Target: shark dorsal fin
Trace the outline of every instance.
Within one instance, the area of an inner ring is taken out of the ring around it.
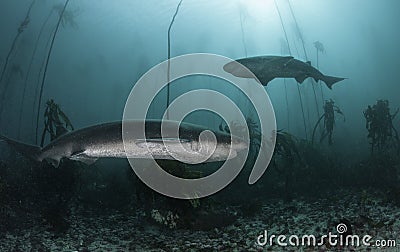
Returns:
[[[61,158],[57,158],[53,157],[54,158],[45,158],[46,161],[54,167],[58,168],[60,163]]]
[[[284,60],[283,66],[286,67],[288,67],[286,66],[294,60],[294,57],[290,56],[285,56],[284,58],[283,56],[281,60]]]
[[[300,75],[295,77],[296,81],[299,83],[303,83],[303,82],[308,76],[304,74],[305,75]]]
[[[311,63],[311,61],[306,61],[307,64],[311,66],[312,66]]]
[[[268,83],[274,79],[275,78],[272,78],[268,76],[263,76],[263,77],[259,79],[259,80],[263,86],[267,86]]]

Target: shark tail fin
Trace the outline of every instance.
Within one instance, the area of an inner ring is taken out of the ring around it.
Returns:
[[[29,158],[35,161],[41,161],[39,157],[41,153],[41,147],[33,145],[26,144],[12,139],[8,138],[4,136],[0,135],[0,141],[2,140],[7,142],[10,145],[17,151],[28,158]]]
[[[346,78],[336,77],[325,75],[321,80],[325,82],[325,84],[329,87],[327,88],[332,89],[333,84],[334,84],[345,79],[348,79]]]

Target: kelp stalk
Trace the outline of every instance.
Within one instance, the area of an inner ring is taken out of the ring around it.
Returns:
[[[243,25],[243,15],[241,11],[240,14],[240,22],[241,28],[242,42],[244,50],[245,56],[247,59],[247,48],[245,40],[244,30]]]
[[[168,30],[168,60],[167,79],[167,97],[166,112],[166,116],[168,120],[169,118],[169,114],[168,109],[170,102],[170,60],[171,56],[170,52],[171,42],[171,37],[170,35],[172,26],[178,13],[178,12],[183,0],[180,0],[176,8],[176,10],[170,23]]]
[[[15,48],[17,42],[19,37],[26,27],[29,22],[29,16],[32,8],[35,2],[35,0],[33,0],[30,5],[26,15],[23,22],[20,25],[18,29],[18,32],[15,37],[13,41],[10,49],[7,55],[4,66],[3,67],[2,72],[0,76],[0,83],[3,79],[4,75],[7,68],[10,57]]]
[[[316,123],[313,130],[312,135],[312,144],[314,144],[314,138],[316,131],[317,127],[320,123],[323,118],[324,118],[325,114],[323,114],[323,116],[322,114]]]
[[[307,52],[305,48],[305,44],[304,39],[300,30],[300,28],[295,15],[293,9],[291,5],[290,0],[288,0],[288,3],[290,11],[296,26],[297,31],[299,35],[302,46],[306,61],[308,61],[308,59]],[[318,115],[319,117],[320,115],[320,114],[318,102],[316,93],[313,81],[311,79],[311,84],[313,91],[315,102],[316,108]]]
[[[278,6],[276,0],[274,0],[275,6],[278,13],[283,30],[287,44],[290,55],[292,55],[291,51],[287,34],[283,21],[282,16],[281,14]],[[299,86],[297,84],[297,89],[298,91],[301,108],[302,112],[304,128],[305,132],[305,136],[306,140],[308,138],[306,122],[304,111],[303,103]]]
[[[317,63],[317,68],[319,71],[319,52],[323,52],[322,53],[325,51],[324,48],[323,44],[321,42],[317,41],[313,43],[315,44],[314,45],[316,49]],[[322,84],[320,87],[321,99],[324,100],[325,100],[323,91]]]
[[[49,50],[47,57],[43,75],[39,94],[39,98],[37,110],[36,121],[36,133],[35,138],[37,144],[38,138],[39,121],[40,113],[40,109],[43,93],[44,84],[45,84],[47,70],[52,51],[52,50],[56,36],[66,8],[70,0],[66,0],[66,1],[63,8],[58,20],[55,31],[54,31]]]
[[[21,125],[22,119],[23,111],[25,99],[26,89],[27,89],[28,81],[30,73],[37,50],[40,39],[44,30],[44,28],[48,22],[53,12],[52,10],[47,17],[42,25],[36,40],[34,50],[32,54],[31,58],[26,75],[25,74],[24,86],[23,90],[21,103],[20,108],[19,118],[18,122],[19,128],[18,133],[18,137],[19,139],[21,133],[21,129],[22,123]],[[35,93],[35,97],[36,99],[36,95]]]
[[[343,115],[343,113],[338,106],[334,105],[334,101],[331,99],[326,101],[325,102],[323,109],[324,107],[324,112],[315,125],[313,130],[312,137],[312,145],[314,142],[314,138],[317,126],[319,125],[322,119],[324,119],[324,125],[322,133],[320,138],[320,142],[322,142],[327,136],[328,138],[328,144],[331,145],[333,144],[332,137],[334,127],[335,123],[335,113],[342,115],[345,121],[344,113]]]
[[[17,33],[11,45],[11,47],[6,57],[6,58],[0,77],[0,85],[4,77],[12,52],[15,50],[16,44],[20,36],[29,23],[29,19],[30,13],[34,4],[36,0],[33,0],[30,5],[28,10],[25,16],[24,20],[20,25],[17,31]],[[0,117],[0,125],[1,123],[2,113],[4,109],[5,97],[8,88],[8,84],[7,82],[4,86],[3,90],[1,92],[1,96]]]

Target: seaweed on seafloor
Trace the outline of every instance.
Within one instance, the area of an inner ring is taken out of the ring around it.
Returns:
[[[150,189],[139,179],[138,180],[135,175],[135,181],[134,181],[136,193],[136,202],[144,207],[145,212],[149,220],[162,226],[172,228],[187,227],[188,225],[186,220],[191,219],[193,212],[196,212],[205,207],[203,199],[195,198],[187,200],[175,199],[164,196],[156,193]],[[195,179],[203,176],[202,172],[194,169],[186,164],[173,160],[157,160],[158,165],[165,171],[174,176],[187,179]]]
[[[259,150],[261,146],[262,134],[259,125],[256,120],[255,120],[253,115],[250,115],[246,117],[246,123],[247,127],[238,123],[234,121],[230,122],[228,128],[228,125],[224,125],[224,121],[220,123],[219,128],[220,131],[225,132],[230,134],[231,133],[230,129],[234,129],[235,132],[239,132],[239,135],[243,135],[244,136],[246,131],[248,130],[250,142],[249,149],[249,153],[248,160],[252,164],[253,164],[258,154]]]
[[[313,197],[329,189],[333,184],[337,183],[337,171],[335,170],[336,162],[333,157],[327,155],[319,148],[313,146],[311,142],[303,139],[299,139],[287,132],[278,131],[276,141],[274,154],[270,164],[271,170],[276,172],[279,179],[274,181],[279,181],[285,192],[285,199],[289,200],[293,197],[295,192],[300,191]]]
[[[292,161],[292,159],[296,158],[296,157],[300,159],[299,151],[297,147],[297,143],[298,141],[296,137],[291,134],[287,132],[282,131],[278,131],[276,135],[276,141],[275,146],[276,154],[283,156],[290,159],[289,161]]]
[[[204,199],[196,198],[188,200],[174,199],[160,195],[151,192],[153,195],[147,199],[148,203],[146,203],[152,207],[147,207],[148,211],[146,213],[149,221],[164,228],[171,229],[175,229],[179,228],[195,230],[209,230],[215,228],[220,228],[232,224],[237,218],[233,211],[228,211],[225,206],[209,197]],[[202,173],[191,170],[191,168],[185,164],[176,161],[166,160],[157,160],[158,164],[166,171],[176,176],[183,178],[197,178],[202,177]]]
[[[40,145],[43,147],[47,132],[50,136],[50,141],[52,141],[64,134],[69,132],[69,130],[73,131],[74,128],[70,120],[67,116],[61,109],[59,105],[55,103],[53,99],[49,99],[46,103],[46,109],[44,114],[45,124],[42,134]]]
[[[395,149],[398,155],[400,152],[400,139],[397,131],[393,124],[393,121],[399,111],[398,108],[394,114],[390,113],[389,100],[377,100],[376,104],[368,106],[366,110],[362,111],[366,120],[366,128],[368,131],[368,136],[366,136],[370,139],[371,151],[372,156],[377,149],[379,155],[385,152],[388,153]]]
[[[312,139],[311,142],[314,143],[314,139],[317,127],[318,127],[323,120],[323,128],[320,139],[320,144],[327,136],[328,138],[328,144],[331,145],[333,144],[333,138],[332,140],[333,131],[335,123],[335,114],[339,114],[343,116],[345,122],[345,118],[343,113],[338,106],[334,105],[334,102],[331,98],[330,100],[326,100],[323,109],[324,107],[324,112],[320,118],[319,118],[314,127],[312,135]]]
[[[39,123],[40,111],[41,103],[43,94],[44,86],[46,78],[47,70],[52,51],[52,50],[58,30],[63,18],[63,14],[64,14],[70,0],[66,0],[60,13],[59,14],[59,18],[54,32],[52,36],[50,47],[47,55],[42,79],[39,94],[38,105],[36,113],[36,129],[35,140],[37,144],[38,138]]]
[[[276,141],[275,145],[274,154],[272,158],[272,164],[276,171],[283,176],[284,180],[285,198],[289,201],[292,197],[293,192],[292,187],[294,182],[295,162],[296,160],[298,163],[302,162],[297,145],[297,138],[296,138],[288,132],[278,131],[276,135]]]
[[[153,221],[158,224],[164,227],[166,227],[170,229],[176,229],[180,220],[180,216],[178,214],[171,211],[170,210],[166,211],[161,211],[157,209],[153,209],[151,210],[151,214],[150,216]]]

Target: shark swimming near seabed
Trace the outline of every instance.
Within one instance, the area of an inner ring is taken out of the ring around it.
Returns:
[[[294,78],[298,83],[302,83],[306,78],[311,77],[317,82],[319,80],[323,81],[330,90],[334,84],[347,78],[329,76],[323,74],[317,69],[312,66],[310,61],[305,62],[298,60],[291,56],[257,56],[246,58],[236,60],[224,65],[223,69],[227,72],[237,77],[246,78],[254,78],[254,76],[247,71],[243,66],[247,68],[257,77],[261,84],[265,86],[272,80],[276,78]]]
[[[205,162],[223,161],[235,157],[239,151],[246,149],[248,144],[240,138],[223,132],[213,131],[217,142],[216,144],[206,140],[201,142],[201,134],[205,131],[210,131],[210,129],[198,125],[181,122],[162,120],[133,120],[125,122],[114,122],[95,125],[67,133],[54,140],[44,147],[26,144],[0,135],[0,139],[5,141],[12,146],[23,155],[35,161],[39,162],[46,160],[54,166],[58,167],[61,159],[65,158],[80,161],[88,164],[92,164],[99,158],[134,158],[175,159],[178,155],[180,160],[194,162],[198,160],[204,160],[204,157],[209,157]],[[132,137],[124,144],[122,131],[123,123],[126,123],[126,127],[139,129],[144,123],[146,139],[141,139]],[[161,137],[161,123],[165,124],[163,133],[163,137]],[[177,126],[179,129],[179,138],[175,138]],[[168,149],[164,144],[167,142]],[[182,151],[182,145],[185,151]],[[213,150],[212,154],[209,150]]]

